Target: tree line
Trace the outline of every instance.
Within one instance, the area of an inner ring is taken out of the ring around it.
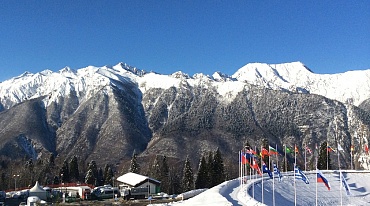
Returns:
[[[161,191],[170,194],[177,194],[194,189],[206,188],[210,188],[223,182],[227,179],[222,155],[218,148],[215,152],[209,151],[199,159],[199,165],[194,169],[188,156],[184,160],[180,160],[177,164],[169,163],[166,156],[157,155],[154,160],[150,165],[147,171],[141,171],[141,167],[138,159],[138,154],[134,153],[131,159],[129,169],[125,171],[117,172],[113,166],[107,164],[102,168],[97,165],[96,161],[93,160],[88,163],[85,169],[76,155],[71,158],[65,158],[58,168],[55,157],[52,153],[46,160],[39,159],[35,160],[31,159],[25,160],[25,163],[18,162],[18,166],[1,172],[0,181],[0,190],[7,190],[15,187],[19,188],[32,187],[37,180],[42,185],[56,185],[66,183],[86,183],[95,186],[108,185],[117,185],[115,178],[128,172],[132,172],[150,177],[161,181]],[[13,171],[11,175],[8,171]],[[197,171],[196,175],[193,171]]]

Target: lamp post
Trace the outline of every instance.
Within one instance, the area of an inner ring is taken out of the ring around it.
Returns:
[[[112,181],[113,188],[112,186],[113,192],[113,202],[115,199],[115,194],[114,183],[114,179],[115,179],[113,175],[112,179],[113,183]]]
[[[15,182],[14,184],[15,186],[14,188],[16,189],[14,190],[15,192],[17,187],[16,186],[16,180],[18,176],[19,178],[20,176],[18,173],[17,175],[13,175]]]

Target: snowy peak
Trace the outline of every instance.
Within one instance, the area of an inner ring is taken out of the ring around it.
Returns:
[[[115,70],[119,72],[129,72],[136,75],[141,76],[145,75],[147,72],[143,70],[138,69],[135,67],[130,66],[125,63],[124,63],[121,62],[116,65],[112,67]]]

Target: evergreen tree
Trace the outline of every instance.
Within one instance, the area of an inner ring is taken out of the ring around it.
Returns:
[[[100,167],[99,166],[98,173],[98,174],[96,178],[96,182],[95,185],[100,186],[104,185],[104,172],[102,168]]]
[[[207,168],[207,164],[206,160],[204,156],[203,155],[199,164],[199,166],[197,176],[195,184],[195,189],[198,189],[207,188],[209,184],[208,182],[209,176],[208,178],[209,174]]]
[[[159,180],[161,177],[161,170],[160,165],[159,156],[158,154],[154,160],[152,167],[151,166],[150,176],[155,179]]]
[[[64,160],[62,167],[60,171],[61,178],[63,183],[66,183],[70,181],[69,170],[69,168],[67,160]]]
[[[113,174],[114,176],[112,168],[107,164],[106,163],[104,170],[104,184],[109,184],[113,186]]]
[[[78,161],[76,156],[72,156],[74,157],[70,160],[69,167],[69,171],[70,179],[72,182],[79,181],[79,176]]]
[[[165,156],[163,156],[162,163],[160,166],[161,172],[161,190],[166,193],[169,193],[170,186],[169,183],[170,179],[169,178],[169,169],[167,161],[167,157]]]
[[[99,185],[98,182],[98,169],[95,161],[94,160],[90,160],[92,161],[90,162],[87,169],[88,171],[85,177],[85,183],[86,181],[86,177],[89,177],[89,181],[90,183],[87,184],[97,185],[95,186]],[[93,183],[91,183],[92,178],[94,180]],[[91,174],[89,174],[89,172],[91,169]],[[90,177],[91,176],[93,177]]]
[[[134,153],[131,160],[130,165],[129,172],[135,173],[138,174],[140,173],[140,166],[137,161],[137,155],[134,151]]]
[[[170,187],[169,194],[178,194],[182,192],[181,187],[181,171],[178,171],[179,168],[177,166],[175,167],[171,167],[170,174],[169,172],[170,179],[169,183]]]
[[[193,173],[189,158],[187,156],[185,163],[183,172],[182,185],[183,192],[189,191],[194,189],[194,180]]]
[[[86,184],[95,185],[96,179],[94,176],[94,173],[92,169],[88,169],[88,170],[85,177],[85,182]]]
[[[212,151],[210,151],[208,155],[208,161],[206,165],[207,173],[208,173],[207,182],[207,188],[211,188],[213,186],[212,183],[212,173],[214,161],[214,159]]]
[[[331,164],[330,156],[330,152],[327,152],[327,142],[323,142],[320,147],[319,151],[319,155],[317,164],[317,168],[321,170],[332,169]]]
[[[212,182],[212,186],[215,186],[225,181],[225,172],[224,165],[220,150],[218,148],[214,156],[213,165],[212,164],[213,168],[211,174],[212,178],[211,176]]]

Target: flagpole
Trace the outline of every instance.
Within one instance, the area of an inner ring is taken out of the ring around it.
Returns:
[[[305,162],[304,160],[305,164],[304,162],[305,166],[304,164],[305,171],[306,173],[306,154],[307,146],[305,142],[304,151],[305,151],[304,154]]]
[[[342,192],[342,181],[341,183],[342,179],[342,176],[340,164],[340,160],[339,155],[340,155],[339,150],[339,146],[340,146],[338,142],[337,155],[338,153],[338,164],[340,175],[340,182],[339,180],[340,184],[340,190],[341,202],[341,206],[343,205]]]
[[[275,188],[274,185],[275,179],[274,181],[275,177],[274,179],[275,175],[275,172],[273,171],[272,175],[273,173],[272,177],[273,175],[273,206],[275,206],[275,190],[274,192]]]
[[[285,172],[287,172],[287,165],[286,152],[286,144],[284,144],[284,151],[285,155],[284,153],[285,158],[284,156],[285,160],[284,158],[285,168]]]
[[[262,205],[264,202],[264,191],[263,176],[263,172],[262,174]],[[261,145],[261,169],[263,166],[262,165],[263,161],[262,148],[263,148]]]
[[[326,150],[327,156],[327,171],[328,169],[328,152],[329,154],[328,147],[328,143],[327,141],[327,146]]]
[[[294,177],[294,205],[296,206],[296,180],[295,175],[296,161],[296,146],[295,144],[294,151],[295,156],[294,171],[293,169]]]
[[[317,192],[318,188],[317,185],[318,187],[317,182],[317,167],[318,155],[317,146],[317,142],[315,145],[316,156],[315,160],[316,174],[316,188],[315,197],[315,201],[316,205],[315,203],[316,206],[318,205]]]

